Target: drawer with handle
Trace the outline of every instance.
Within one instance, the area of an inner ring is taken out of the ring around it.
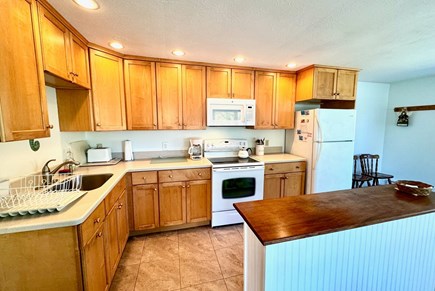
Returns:
[[[132,184],[135,185],[148,184],[152,184],[157,183],[157,171],[152,171],[144,172],[146,171],[142,172],[136,172],[132,173]]]
[[[266,164],[265,167],[265,174],[275,174],[293,172],[298,172],[305,171],[306,167],[306,162],[288,162],[286,163],[274,163]]]
[[[158,172],[159,182],[169,182],[180,181],[203,180],[207,180],[211,178],[210,168],[194,168],[196,169],[174,170],[170,170],[160,171]]]
[[[92,239],[95,233],[100,227],[103,223],[105,218],[105,209],[104,202],[102,202],[92,213],[79,227],[79,228],[81,235],[81,240],[83,245],[87,243],[90,239]]]

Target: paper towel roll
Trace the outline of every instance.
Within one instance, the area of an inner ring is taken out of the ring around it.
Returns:
[[[124,161],[130,161],[134,160],[132,148],[132,144],[130,140],[125,140],[123,143],[123,147]]]

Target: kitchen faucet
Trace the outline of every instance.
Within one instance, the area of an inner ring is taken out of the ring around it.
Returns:
[[[52,180],[53,175],[59,171],[63,166],[68,165],[80,165],[80,163],[76,161],[72,160],[68,160],[62,163],[52,170],[51,171],[48,165],[48,164],[53,161],[56,161],[56,159],[50,159],[50,160],[46,162],[42,169],[41,173],[44,185],[51,185],[53,181]]]

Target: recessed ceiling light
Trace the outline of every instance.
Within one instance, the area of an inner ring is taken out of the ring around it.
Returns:
[[[296,66],[296,64],[294,63],[288,63],[286,66],[286,67],[291,68],[295,68]]]
[[[94,0],[73,0],[75,3],[84,8],[92,10],[95,10],[99,8],[99,4]]]
[[[245,58],[241,56],[236,56],[234,59],[235,62],[239,63],[243,63],[245,60]]]
[[[172,54],[176,56],[184,56],[185,54],[185,52],[181,50],[176,50],[172,51]]]
[[[116,41],[113,41],[109,43],[110,46],[115,49],[121,49],[125,47],[121,44],[122,43]]]

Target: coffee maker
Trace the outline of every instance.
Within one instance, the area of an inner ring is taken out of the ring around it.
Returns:
[[[203,155],[203,139],[199,139],[199,138],[197,139],[190,139],[190,146],[188,150],[188,154],[189,154],[191,159],[194,160],[198,160],[202,159]]]

